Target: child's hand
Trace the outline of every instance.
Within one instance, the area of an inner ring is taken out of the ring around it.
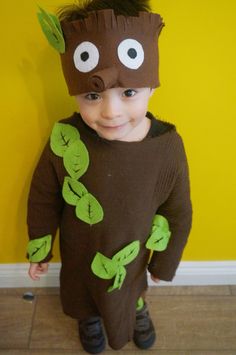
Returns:
[[[46,274],[47,273],[49,264],[47,263],[30,263],[30,267],[29,268],[28,273],[31,279],[36,280],[40,280],[40,277],[38,275]]]
[[[156,283],[157,283],[161,280],[155,277],[151,274],[151,278],[153,282],[154,281]]]

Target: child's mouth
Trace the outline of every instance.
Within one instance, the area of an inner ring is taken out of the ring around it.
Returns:
[[[125,121],[125,123],[117,125],[109,126],[101,125],[102,128],[110,130],[114,130],[119,129],[125,126],[127,124]]]

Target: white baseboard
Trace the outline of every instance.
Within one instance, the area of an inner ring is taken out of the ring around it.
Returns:
[[[175,277],[172,282],[161,282],[157,285],[164,286],[171,286],[208,285],[236,285],[236,261],[225,261],[203,262],[184,262],[183,260],[180,264]],[[51,263],[47,275],[41,277],[40,281],[32,281],[27,274],[28,267],[28,263],[20,263],[16,264],[0,264],[0,288],[29,287],[59,287],[59,279],[60,263]],[[156,286],[156,285],[148,276],[148,281],[150,286]]]

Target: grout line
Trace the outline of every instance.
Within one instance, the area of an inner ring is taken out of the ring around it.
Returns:
[[[33,328],[35,317],[38,301],[38,294],[37,296],[34,292],[35,298],[33,302],[34,302],[34,308],[31,320],[31,326],[29,334],[28,343],[28,348],[26,349],[30,350],[31,338],[32,336]]]
[[[229,285],[230,294],[231,296],[235,296],[233,292],[232,285]]]

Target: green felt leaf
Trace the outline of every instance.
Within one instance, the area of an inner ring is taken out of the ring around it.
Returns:
[[[78,130],[74,127],[72,125],[60,123],[55,123],[55,124],[52,131],[50,139],[50,146],[55,155],[60,156],[58,157],[63,157],[65,152],[71,145],[73,143],[78,140],[79,140],[80,136]]]
[[[111,292],[116,289],[121,289],[123,283],[126,276],[126,268],[125,270],[124,266],[120,265],[118,268],[115,279],[113,285],[109,287],[107,291],[110,292]]]
[[[150,237],[147,242],[146,244],[146,248],[149,249],[157,251],[164,251],[167,247],[170,237],[170,233],[166,232],[165,235],[163,232],[160,236],[159,232],[155,233],[155,231]]]
[[[153,226],[151,234],[146,243],[146,248],[149,249],[157,251],[164,251],[167,247],[171,234],[170,229],[169,231],[169,226],[168,222],[166,218],[160,215],[156,215],[153,222]]]
[[[69,205],[75,206],[78,204],[77,203],[81,197],[88,193],[87,189],[86,188],[83,184],[76,180],[70,177],[66,176],[64,179],[64,181],[62,191],[62,195],[64,199]]]
[[[112,260],[108,258],[102,254],[98,252],[97,252],[95,256],[91,265],[91,268],[94,274],[99,277],[103,279],[112,279],[115,275],[117,271],[117,267],[116,263]]]
[[[139,252],[140,248],[140,242],[138,241],[134,241],[128,245],[121,250],[113,256],[112,260],[116,261],[119,265],[126,265],[133,261],[137,256]]]
[[[40,12],[37,15],[39,22],[43,32],[45,35],[50,45],[54,48],[60,53],[64,53],[65,51],[65,42],[59,20],[58,19],[55,15],[49,13],[43,9],[39,7]]]
[[[136,309],[138,311],[142,309],[144,305],[144,301],[142,297],[141,297],[137,300]]]
[[[76,216],[83,221],[91,225],[95,224],[101,221],[102,221],[104,215],[102,207],[100,204],[92,194],[88,193],[83,196],[77,203],[76,208]]]
[[[46,236],[32,240],[28,243],[27,252],[29,254],[29,258],[30,262],[39,262],[46,258],[51,248],[52,236],[50,235],[44,235]]]
[[[169,229],[169,225],[168,221],[164,216],[160,215],[156,214],[153,220],[153,226],[160,228],[161,230],[168,231]]]
[[[86,147],[82,141],[81,140],[77,140],[71,144],[67,149],[64,154],[63,159],[64,166],[71,177],[77,180],[78,179],[85,173],[88,167],[89,163],[89,155]]]
[[[110,259],[99,253],[97,253],[92,263],[92,269],[95,274],[99,277],[109,279],[115,277],[113,285],[109,287],[107,291],[111,292],[116,289],[120,289],[121,288],[127,273],[124,265],[126,265],[134,260],[138,254],[140,246],[140,241],[134,241],[120,251],[116,254]]]

